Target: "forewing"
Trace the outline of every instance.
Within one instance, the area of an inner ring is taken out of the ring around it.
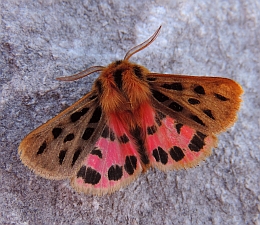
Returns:
[[[180,75],[160,74],[154,74],[152,73],[147,76],[153,95],[153,106],[158,109],[159,109],[166,115],[170,116],[180,123],[187,125],[205,134],[215,134],[224,130],[233,124],[236,119],[236,114],[240,106],[241,101],[240,97],[243,92],[241,86],[234,81],[226,78],[214,77],[204,77]]]
[[[105,118],[98,103],[98,96],[93,90],[67,109],[33,131],[24,138],[19,147],[19,151],[22,162],[36,173],[46,178],[61,179],[72,176],[79,167],[86,156],[93,148],[105,125]]]

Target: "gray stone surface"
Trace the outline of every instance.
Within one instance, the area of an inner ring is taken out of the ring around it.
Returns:
[[[0,2],[1,41],[0,72],[0,209],[0,224],[256,224],[260,224],[259,212],[260,154],[259,125],[260,104],[259,95],[260,77],[259,73],[260,45],[260,4],[258,0],[226,1],[152,1],[89,1],[85,0],[65,1],[16,1]],[[155,169],[143,174],[134,182],[127,187],[111,195],[95,197],[77,193],[69,186],[69,180],[51,181],[37,176],[21,163],[17,151],[19,143],[26,134],[64,109],[84,95],[89,90],[96,74],[74,82],[59,82],[54,79],[60,76],[70,75],[93,65],[106,65],[116,59],[121,59],[129,48],[146,40],[157,28],[161,23],[163,27],[160,36],[150,47],[132,57],[132,61],[142,64],[154,72],[184,74],[195,74],[233,78],[242,85],[245,91],[242,106],[237,123],[226,132],[219,136],[219,145],[213,152],[212,156],[195,168],[165,173]]]

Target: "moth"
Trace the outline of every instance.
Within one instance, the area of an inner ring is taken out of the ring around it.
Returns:
[[[22,140],[18,151],[20,155],[22,162],[37,174],[48,179],[71,179],[71,185],[78,191],[98,195],[102,195],[113,192],[133,181],[138,175],[151,167],[155,167],[163,171],[193,167],[210,155],[212,148],[217,146],[216,134],[225,130],[235,122],[240,105],[243,90],[239,84],[230,79],[218,77],[209,77],[151,73],[148,69],[143,66],[129,62],[131,56],[150,45],[157,37],[161,28],[160,26],[155,33],[146,41],[128,51],[123,60],[113,62],[106,67],[95,66],[71,76],[58,78],[63,81],[70,81],[78,79],[97,71],[101,73],[94,83],[91,91],[67,109],[33,131]]]

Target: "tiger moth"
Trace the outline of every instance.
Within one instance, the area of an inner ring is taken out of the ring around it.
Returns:
[[[37,174],[48,179],[71,179],[71,185],[78,191],[98,195],[102,195],[113,192],[135,180],[140,173],[146,171],[151,167],[155,167],[163,171],[194,167],[211,154],[212,148],[217,146],[217,134],[225,130],[235,122],[240,105],[243,90],[239,84],[230,79],[218,77],[192,76],[183,75],[151,73],[146,67],[128,61],[131,56],[150,45],[157,38],[160,28],[146,41],[128,51],[123,60],[114,61],[106,67],[95,66],[71,76],[58,78],[58,80],[67,81],[77,80],[94,72],[100,72],[100,76],[95,81],[91,91],[71,106],[44,124],[34,130],[23,139],[18,150],[23,163]]]

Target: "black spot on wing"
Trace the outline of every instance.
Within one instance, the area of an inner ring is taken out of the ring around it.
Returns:
[[[72,122],[76,122],[77,121],[84,115],[88,112],[89,108],[83,108],[81,111],[73,113],[73,115],[72,113],[70,117],[71,121]]]
[[[63,142],[65,143],[66,142],[70,141],[74,139],[74,135],[75,134],[71,133],[69,134],[65,137]]]
[[[165,165],[166,163],[167,165],[168,159],[168,155],[161,147],[157,147],[159,148],[153,150],[153,153],[152,153],[154,157],[157,162],[160,162]]]
[[[189,97],[188,102],[193,105],[200,104],[200,101],[198,99],[192,98],[190,98]]]
[[[62,130],[61,128],[54,128],[52,131],[52,133],[55,140],[60,134],[61,134]]]
[[[183,109],[183,107],[177,103],[173,101],[168,105],[169,108],[177,112],[181,112]]]
[[[214,120],[215,120],[214,116],[212,115],[212,111],[208,109],[203,110],[203,112],[209,117]]]
[[[215,97],[222,101],[226,101],[229,100],[229,99],[219,94],[215,93],[215,95],[214,93]]]
[[[87,169],[85,165],[81,167],[77,174],[78,179],[81,176],[85,183],[86,183],[94,185],[98,183],[99,183],[99,182],[101,178],[101,174],[95,170],[89,167]]]
[[[183,126],[183,124],[179,123],[175,125],[178,135],[179,133],[180,135],[181,129]]]
[[[102,154],[101,150],[96,147],[91,151],[92,156],[93,155],[97,155],[101,160],[102,158]]]
[[[129,142],[129,139],[126,134],[123,134],[123,135],[119,137],[119,141],[124,144]]]
[[[161,93],[155,90],[152,90],[152,93],[155,98],[156,99],[160,102],[163,102],[169,100],[169,97],[168,97]]]
[[[182,84],[180,83],[173,83],[169,84],[163,84],[161,87],[172,90],[182,91],[183,89]]]
[[[91,137],[95,129],[90,127],[87,127],[84,132],[83,137],[82,135],[82,139],[87,140]]]
[[[206,139],[204,138],[208,137],[204,134],[198,131],[196,132],[197,136],[198,136],[202,139]]]
[[[147,131],[148,135],[153,135],[155,132],[156,134],[157,128],[154,124],[153,126],[151,126],[147,127]]]
[[[117,165],[113,165],[109,168],[108,173],[108,179],[111,180],[117,181],[117,180],[121,179],[123,175],[123,171],[122,166]]]
[[[81,152],[82,152],[82,149],[79,147],[75,152],[73,156],[73,157],[72,161],[71,166],[74,166],[75,163],[79,157]]]
[[[66,155],[67,150],[62,150],[61,152],[60,150],[59,157],[59,164],[61,165],[62,164],[64,159]]]
[[[203,126],[205,126],[204,122],[197,116],[195,115],[191,115],[190,118],[199,124]]]
[[[137,158],[134,156],[126,156],[124,168],[126,172],[130,175],[132,175],[137,166]]]
[[[173,160],[177,162],[183,159],[185,155],[183,151],[180,147],[176,146],[174,146],[174,147],[170,149],[170,154]]]
[[[161,120],[160,120],[156,115],[155,120],[158,126],[161,126],[162,124]]]
[[[94,112],[89,122],[90,123],[95,123],[99,122],[100,118],[101,118],[102,112],[101,107],[97,107]]]
[[[85,176],[86,170],[86,166],[82,166],[78,172],[77,173],[77,178],[81,177],[84,178]]]
[[[101,135],[103,138],[108,138],[109,137],[111,141],[114,141],[115,139],[115,135],[113,131],[108,128],[110,127],[106,126],[103,131]]]
[[[195,92],[199,94],[203,94],[204,96],[205,92],[205,91],[203,87],[199,85],[195,87],[194,90]]]
[[[152,77],[146,79],[149,81],[156,81],[158,79],[154,78],[150,78]]]
[[[167,117],[166,116],[166,115],[159,111],[157,111],[157,114],[160,120],[161,118],[161,120]]]
[[[115,134],[111,129],[110,132],[109,136],[111,141],[115,141]]]
[[[37,155],[39,155],[43,153],[47,146],[46,142],[45,140],[39,148],[37,152]]]
[[[197,131],[194,135],[188,146],[191,151],[199,152],[201,149],[202,151],[202,149],[205,144],[204,140],[206,137],[206,135],[202,133]]]
[[[106,138],[108,138],[109,134],[109,130],[108,126],[106,126],[103,131],[101,135],[101,137]]]

